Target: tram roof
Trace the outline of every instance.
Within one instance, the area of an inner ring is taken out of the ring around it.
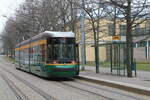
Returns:
[[[71,32],[60,32],[50,31],[47,31],[43,32],[43,33],[51,37],[74,37],[75,36],[73,32],[69,31]]]
[[[40,33],[37,35],[30,38],[29,39],[22,42],[16,45],[18,46],[26,44],[32,41],[37,41],[37,40],[46,38],[51,37],[69,37],[67,38],[71,37],[75,37],[75,34],[74,33],[70,31],[71,32],[66,32],[52,31],[47,31]]]

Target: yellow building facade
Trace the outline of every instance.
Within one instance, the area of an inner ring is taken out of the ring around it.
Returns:
[[[112,36],[114,32],[114,28],[116,29],[115,34],[120,36],[124,38],[125,38],[126,32],[126,22],[124,20],[118,19],[116,21],[116,26],[114,27],[113,21],[112,19],[108,19],[104,18],[106,19],[100,19],[99,24],[99,43],[103,43],[112,42]],[[85,39],[86,55],[86,61],[89,62],[95,61],[95,58],[94,47],[92,47],[94,44],[94,34],[92,30],[93,30],[92,27],[91,21],[90,19],[86,19],[85,22]],[[150,21],[148,20],[149,21],[144,21],[142,24],[138,25],[137,26],[133,28],[133,33],[138,34],[135,32],[138,32],[140,28],[141,32],[141,33],[147,29],[150,29]],[[107,60],[107,52],[108,52],[106,47],[99,47],[99,53],[100,61],[102,61],[102,62]],[[78,43],[82,42],[81,41],[81,36],[80,27],[79,25],[81,24],[78,24],[77,27],[78,27],[76,31],[76,38]],[[142,20],[138,20],[135,24],[141,21]],[[81,50],[80,48],[80,52],[81,54]]]

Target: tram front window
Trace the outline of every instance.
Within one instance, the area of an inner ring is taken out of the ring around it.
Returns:
[[[65,63],[73,61],[75,61],[75,39],[73,38],[53,38],[55,39],[51,39],[51,45],[50,43],[51,47],[52,48],[49,48],[50,51],[48,52],[52,51],[51,56],[52,56],[51,58],[56,61],[61,63]]]

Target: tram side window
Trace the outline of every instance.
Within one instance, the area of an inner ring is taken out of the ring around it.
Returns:
[[[30,55],[29,53],[30,57],[30,61],[32,62],[33,60],[33,56],[34,50],[32,46],[30,49]]]
[[[23,64],[25,64],[26,60],[26,51],[27,50],[23,49]]]
[[[15,53],[15,61],[18,61],[19,59],[19,50],[16,50]]]
[[[47,56],[48,59],[47,59],[50,63],[53,59],[52,46],[52,44],[48,44],[47,48],[48,48],[47,54],[48,58]]]
[[[39,45],[37,45],[36,48],[36,61],[39,62],[41,61],[41,55],[40,50],[41,52],[40,48],[41,49]]]
[[[36,56],[37,50],[35,45],[33,48],[33,62],[36,63]]]
[[[24,59],[25,57],[24,56],[25,52],[24,54],[24,49],[22,49],[21,52],[21,63],[24,64]]]
[[[42,59],[41,57],[42,61],[45,61],[45,53],[46,47],[45,49],[45,44],[44,44],[40,45],[41,50],[40,48],[41,52],[40,50],[41,53],[41,55]]]
[[[52,38],[48,38],[47,41],[47,53],[46,51],[47,55],[47,61],[45,62],[50,63],[54,60],[53,55],[53,47]]]
[[[44,45],[37,45],[36,48],[36,61],[39,62],[40,62],[44,61],[44,57],[42,57],[46,55],[43,54],[44,50]]]
[[[26,59],[29,63],[29,48],[26,48]]]
[[[77,43],[75,46],[76,49],[74,50],[76,51],[75,54],[76,61],[79,62],[79,45]]]

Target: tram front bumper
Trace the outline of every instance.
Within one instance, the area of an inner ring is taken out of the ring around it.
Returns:
[[[52,77],[72,77],[76,75],[76,74],[79,70],[78,69],[78,65],[70,65],[64,66],[57,65],[53,66],[47,66],[48,70],[47,70],[49,75]]]

